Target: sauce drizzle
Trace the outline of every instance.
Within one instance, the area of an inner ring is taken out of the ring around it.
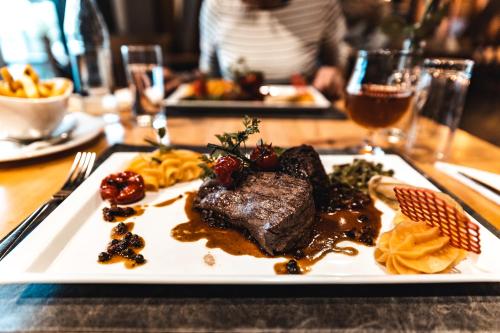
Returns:
[[[154,204],[154,207],[163,207],[168,206],[179,200],[183,198],[183,195],[181,194],[175,197],[164,201],[159,203]]]
[[[230,228],[222,228],[211,226],[202,219],[200,214],[193,210],[193,202],[196,196],[196,192],[186,192],[187,197],[185,207],[185,212],[189,220],[174,227],[171,232],[173,238],[182,242],[194,242],[205,238],[207,248],[218,248],[231,255],[247,255],[259,258],[286,258],[287,261],[274,264],[276,274],[287,274],[287,267],[288,260],[294,259],[298,264],[302,273],[310,272],[312,266],[331,252],[354,256],[359,252],[352,246],[338,246],[342,241],[353,241],[360,244],[373,245],[381,226],[380,218],[381,214],[371,203],[358,210],[345,209],[326,213],[320,213],[317,217],[310,243],[304,248],[297,251],[276,256],[271,256],[264,252],[250,237],[246,237],[244,233],[238,230]]]

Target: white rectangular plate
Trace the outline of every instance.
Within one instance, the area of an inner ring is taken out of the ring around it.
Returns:
[[[314,97],[314,103],[281,103],[258,101],[228,101],[206,100],[183,100],[187,95],[189,84],[181,84],[164,102],[165,107],[188,108],[204,108],[233,109],[271,109],[326,109],[330,108],[331,104],[318,90],[311,86],[306,87],[307,91]],[[296,88],[290,85],[268,85],[267,87],[272,90],[274,94],[281,95],[286,95]]]
[[[199,188],[200,181],[178,184],[155,193],[149,191],[141,204],[150,204],[143,215],[131,218],[135,223],[134,232],[145,238],[146,246],[142,252],[147,260],[146,264],[133,269],[126,269],[122,263],[103,265],[97,263],[97,254],[104,250],[110,239],[110,230],[116,224],[103,221],[101,209],[106,205],[100,198],[98,190],[101,179],[111,173],[121,171],[136,153],[115,153],[108,159],[22,242],[0,263],[0,283],[117,283],[208,284],[307,284],[324,283],[343,284],[366,283],[428,283],[451,282],[500,282],[500,262],[497,257],[500,249],[500,240],[486,228],[480,226],[482,253],[478,255],[471,255],[457,266],[460,273],[428,275],[389,275],[373,259],[374,248],[350,243],[359,250],[359,254],[353,257],[340,254],[330,254],[314,266],[308,275],[275,275],[272,265],[284,259],[255,258],[248,256],[233,256],[216,249],[207,249],[204,240],[192,243],[178,242],[169,235],[173,227],[188,220],[184,212],[184,198],[169,206],[158,208],[151,205]],[[396,154],[377,157],[363,157],[383,164],[387,168],[395,169],[395,177],[416,186],[436,189],[431,183]],[[327,171],[331,170],[332,165],[350,162],[356,155],[325,155],[321,157]],[[383,212],[381,233],[391,229],[393,213],[384,203],[376,201],[376,207]],[[215,265],[209,267],[202,258],[209,253],[215,258]]]

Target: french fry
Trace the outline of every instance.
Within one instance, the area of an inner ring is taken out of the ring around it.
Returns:
[[[0,81],[0,95],[6,96],[13,97],[15,96],[15,92],[13,92],[10,88],[9,84],[5,81]]]
[[[45,82],[40,82],[39,85],[41,85],[48,89],[48,90],[52,90],[54,86],[54,82],[52,81],[43,81]]]
[[[23,88],[19,88],[21,89],[17,89],[15,93],[15,97],[26,98],[27,96]]]
[[[33,81],[31,77],[25,74],[23,74],[20,78],[19,80],[21,83],[25,93],[28,98],[39,98],[40,96],[36,85]]]
[[[26,65],[24,70],[23,73],[23,74],[27,75],[31,78],[34,83],[38,83],[39,81],[39,77],[35,70],[33,69],[31,65],[27,64],[29,65]]]
[[[0,73],[5,81],[7,82],[10,88],[10,90],[14,92],[22,86],[17,82],[15,81],[14,80],[7,67],[3,67],[1,68],[0,69]]]
[[[36,72],[31,65],[26,65],[21,76],[15,81],[7,67],[0,68],[0,74],[4,80],[0,82],[0,95],[13,97],[28,98],[44,98],[63,95],[69,89],[69,83],[64,80],[55,80],[42,82]]]
[[[17,91],[19,89],[23,89],[23,87],[20,81],[18,80],[14,80],[11,84],[11,89],[15,91]]]
[[[53,87],[51,96],[58,96],[64,94],[68,88],[68,82],[66,81],[55,81]]]
[[[41,84],[37,84],[36,86],[38,90],[40,97],[50,97],[51,95],[51,90],[46,87],[46,86]]]

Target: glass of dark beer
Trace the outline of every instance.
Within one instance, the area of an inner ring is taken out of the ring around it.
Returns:
[[[346,89],[346,105],[350,118],[357,124],[367,129],[369,133],[357,152],[367,154],[374,154],[383,152],[381,148],[374,146],[373,137],[376,130],[386,128],[395,124],[407,113],[412,109],[413,90],[412,85],[412,65],[411,53],[404,51],[383,50],[371,51],[360,50],[358,53],[355,65]]]

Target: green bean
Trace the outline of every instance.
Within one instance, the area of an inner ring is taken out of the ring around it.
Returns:
[[[368,192],[368,183],[371,178],[376,175],[393,176],[394,172],[393,170],[384,170],[384,166],[380,163],[375,163],[360,159],[355,159],[351,164],[335,165],[332,172],[329,176],[332,182],[339,182],[347,184],[356,188],[366,193]]]

